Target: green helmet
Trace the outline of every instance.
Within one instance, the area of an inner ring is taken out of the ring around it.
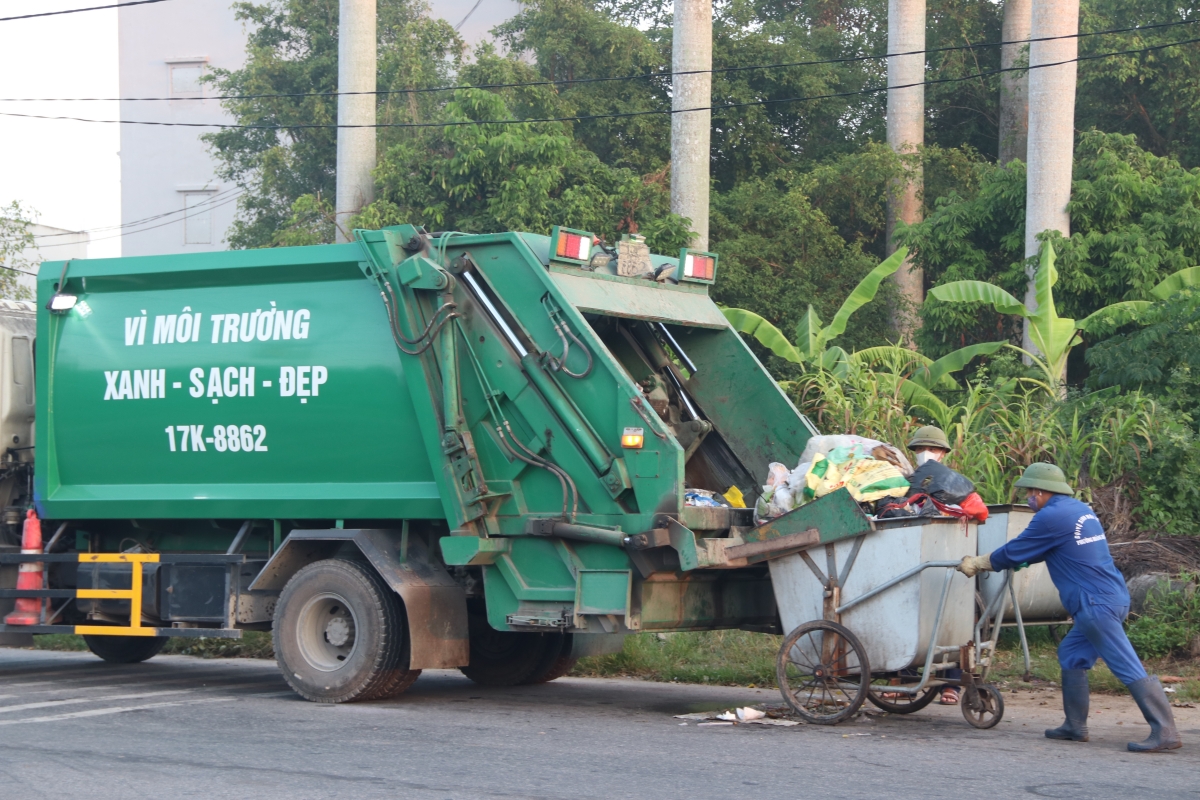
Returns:
[[[1064,472],[1057,466],[1049,463],[1041,462],[1029,465],[1015,485],[1021,488],[1041,489],[1053,493],[1071,496],[1075,493],[1066,481]]]
[[[934,447],[943,449],[949,451],[951,448],[947,437],[945,433],[941,428],[932,425],[919,428],[914,434],[912,439],[908,444],[908,448],[911,450],[917,447]]]

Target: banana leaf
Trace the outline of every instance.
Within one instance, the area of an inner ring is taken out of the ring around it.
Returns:
[[[932,364],[933,360],[914,350],[894,344],[866,348],[854,352],[852,358],[858,365],[873,367],[883,365],[894,366],[898,364],[904,366],[926,367]]]
[[[843,380],[849,376],[851,367],[851,356],[842,348],[836,345],[828,348],[820,355],[820,366],[829,371],[838,379]]]
[[[831,322],[822,333],[825,341],[830,341],[844,333],[846,326],[851,315],[864,305],[873,300],[883,280],[897,271],[908,254],[907,248],[902,247],[874,268],[855,288],[844,302]]]
[[[824,349],[824,332],[822,328],[822,323],[811,303],[797,326],[796,331],[795,346],[807,360],[816,360]]]
[[[1169,276],[1151,289],[1151,294],[1164,301],[1181,290],[1190,287],[1200,287],[1200,266],[1197,266],[1181,270]]]
[[[962,370],[976,357],[994,354],[1008,343],[1001,341],[971,345],[954,351],[931,363],[913,375],[913,380],[928,388],[940,387],[956,388],[958,384],[949,378],[950,374]],[[950,385],[945,384],[948,379]]]
[[[801,364],[806,361],[801,354],[776,327],[760,316],[748,310],[736,308],[723,308],[722,312],[735,330],[741,333],[751,335],[774,354],[793,363]]]
[[[979,302],[991,305],[1001,314],[1013,314],[1025,317],[1028,313],[1023,303],[1005,290],[993,284],[981,281],[965,280],[941,285],[932,289],[929,294],[941,302]]]

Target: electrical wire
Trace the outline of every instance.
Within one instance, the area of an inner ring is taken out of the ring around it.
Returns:
[[[212,203],[219,199],[229,199],[226,197],[230,192],[241,193],[239,188],[235,187],[215,193],[208,199],[191,207],[165,212],[141,219],[115,225],[106,226],[84,230],[52,234],[35,234],[34,239],[39,240],[77,235],[79,233],[99,233],[114,230],[119,230],[195,210]]]
[[[12,21],[77,13],[101,10],[166,2],[166,0],[134,0],[130,2],[124,2],[106,5],[62,10],[6,17],[0,17],[0,22]]]
[[[647,74],[502,83],[470,84],[388,90],[241,94],[219,95],[200,97],[84,97],[62,98],[0,98],[0,102],[157,102],[246,100],[253,99],[331,97],[366,95],[422,94],[474,89],[490,90],[494,89],[618,82],[701,74],[717,74],[858,62],[955,51],[984,49],[1009,45],[1082,38],[1182,26],[1200,23],[1200,19],[1149,24],[1066,35],[951,46],[878,55],[849,56],[839,58],[728,67],[700,70],[657,72]]]
[[[570,122],[676,114],[812,101],[881,93],[893,90],[969,81],[1010,72],[1023,72],[1124,55],[1145,54],[1173,47],[1200,42],[1200,37],[1165,44],[1073,58],[1060,61],[1020,67],[998,68],[960,77],[929,80],[914,83],[808,96],[747,101],[677,109],[665,109],[556,117],[492,120],[466,120],[422,123],[377,123],[365,125],[342,125],[334,123],[306,123],[286,125],[248,125],[233,123],[193,123],[128,120],[106,120],[66,116],[25,114],[0,111],[0,116],[61,121],[76,121],[88,123],[259,130],[352,129],[360,128],[389,129],[414,129],[470,126]]]
[[[89,239],[89,244],[100,241],[132,235],[163,227],[180,223],[185,221],[186,217],[183,219],[173,219],[162,222],[156,225],[149,226],[135,230],[123,231],[109,236],[99,237],[93,239]],[[229,204],[236,201],[240,197],[240,193],[204,210],[211,211]]]

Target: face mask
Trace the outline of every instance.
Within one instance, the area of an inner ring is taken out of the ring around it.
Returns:
[[[931,451],[926,450],[917,453],[915,457],[916,464],[919,467],[932,460],[938,460]]]
[[[1027,498],[1027,505],[1035,512],[1039,510],[1038,496],[1030,494]]]

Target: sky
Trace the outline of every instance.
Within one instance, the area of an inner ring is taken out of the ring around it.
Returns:
[[[4,101],[0,105],[0,205],[16,200],[36,211],[41,224],[74,230],[101,228],[120,224],[119,126],[69,121],[25,119],[2,115],[6,113],[54,114],[116,119],[118,110],[116,102],[58,103],[20,103]],[[115,9],[0,23],[0,97],[116,97],[118,84],[117,53],[117,13]],[[8,0],[0,5],[0,17],[106,4],[112,0]],[[91,243],[88,257],[106,257],[120,255],[119,236]],[[93,240],[106,235],[96,232]]]

